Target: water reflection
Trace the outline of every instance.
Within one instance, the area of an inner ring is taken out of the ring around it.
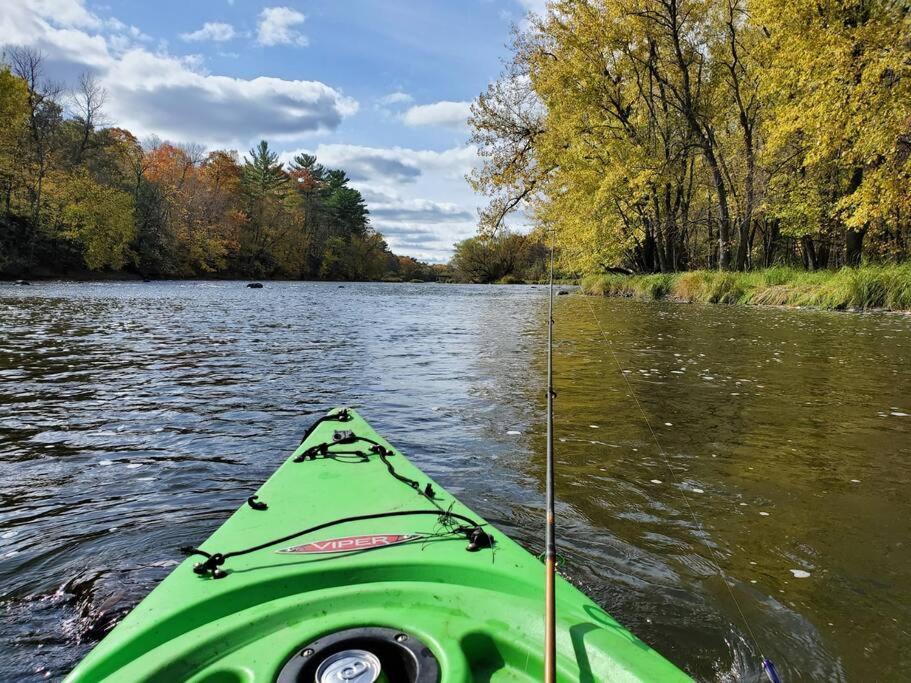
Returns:
[[[776,662],[785,677],[836,680],[875,673],[877,678],[903,678],[908,670],[899,646],[907,639],[911,577],[902,543],[907,536],[907,515],[895,514],[910,471],[908,425],[892,408],[907,403],[911,384],[907,369],[911,338],[908,318],[596,301],[594,308],[608,339],[603,339],[586,301],[575,297],[561,309],[563,347],[557,368],[562,384],[557,416],[562,432],[561,498],[594,529],[607,529],[614,542],[595,553],[584,547],[572,564],[610,612],[629,614],[632,628],[701,678],[745,679],[758,674],[758,647]],[[625,372],[667,454],[667,463],[660,455],[619,371]],[[710,547],[716,554],[745,620],[716,572]],[[727,641],[731,655],[718,654],[717,643]],[[621,368],[616,367],[606,344],[612,343]],[[888,559],[874,568],[870,554]]]
[[[310,420],[332,405],[351,404],[452,492],[533,550],[541,548],[544,289],[411,285],[272,284],[250,291],[238,283],[129,284],[38,284],[27,291],[0,286],[0,610],[0,679],[23,680],[60,676],[176,563],[178,546],[202,540],[282,461]],[[775,660],[786,679],[904,679],[911,671],[900,645],[908,640],[911,598],[908,539],[911,408],[911,320],[903,317],[590,301],[667,454],[667,464],[657,450],[584,298],[559,297],[556,359],[560,531],[567,575],[636,633],[702,680],[735,680],[759,674],[757,648],[712,562],[712,546],[763,652]],[[686,489],[696,522],[679,489]]]

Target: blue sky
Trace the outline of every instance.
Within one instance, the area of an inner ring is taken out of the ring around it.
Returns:
[[[499,74],[513,23],[521,24],[527,11],[541,11],[544,0],[355,0],[253,1],[247,0],[129,0],[101,2],[90,0],[1,0],[0,5],[0,44],[37,46],[45,54],[48,77],[72,85],[83,71],[95,74],[107,92],[106,112],[111,123],[131,129],[140,139],[152,135],[178,143],[199,142],[210,148],[235,148],[242,153],[263,137],[288,159],[302,149],[315,154],[326,164],[346,169],[367,198],[375,225],[395,251],[431,261],[447,261],[453,242],[473,234],[479,202],[462,179],[476,161],[465,124],[468,104]]]

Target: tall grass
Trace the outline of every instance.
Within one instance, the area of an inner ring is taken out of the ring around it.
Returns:
[[[864,266],[856,269],[846,268],[836,271],[821,271],[809,272],[786,268],[776,268],[744,273],[709,271],[695,271],[671,274],[635,275],[596,275],[583,278],[580,289],[586,294],[651,300],[666,299],[688,302],[791,306],[801,306],[832,310],[859,309],[883,309],[895,311],[911,311],[911,264],[884,266]]]

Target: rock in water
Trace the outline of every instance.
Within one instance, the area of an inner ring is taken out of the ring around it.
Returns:
[[[254,283],[250,283],[246,284],[247,288],[252,288],[256,289],[263,288],[263,284],[258,282],[252,282]]]
[[[28,286],[32,284],[28,281],[21,279],[15,282],[16,285],[24,286]]]

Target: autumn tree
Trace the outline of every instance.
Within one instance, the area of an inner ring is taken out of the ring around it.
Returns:
[[[44,55],[36,49],[24,47],[13,49],[10,54],[10,61],[13,73],[25,82],[28,90],[27,105],[27,142],[25,149],[27,156],[27,189],[33,225],[37,225],[42,205],[44,180],[50,168],[55,147],[55,138],[63,118],[63,109],[59,102],[62,87],[46,79],[44,72]]]
[[[371,228],[367,203],[342,169],[326,169],[313,155],[299,154],[287,170],[264,140],[241,161],[233,150],[211,150],[195,142],[172,143],[153,138],[141,142],[126,129],[108,126],[104,110],[107,94],[95,79],[84,75],[66,99],[63,87],[44,78],[42,53],[29,49],[11,50],[9,65],[0,70],[0,202],[0,273],[20,275],[36,270],[60,274],[88,270],[133,270],[145,277],[189,277],[207,275],[379,279],[397,270],[398,262],[381,235]]]
[[[474,103],[470,122],[482,162],[471,178],[474,187],[491,198],[479,221],[483,233],[499,227],[511,211],[558,235],[565,266],[580,273],[621,265],[642,271],[672,271],[695,267],[745,268],[800,257],[808,267],[858,263],[866,237],[867,253],[889,258],[907,256],[909,125],[909,15],[901,5],[882,0],[858,0],[850,3],[770,0],[556,0],[515,39],[512,58],[501,77]]]
[[[72,242],[80,251],[86,267],[92,270],[108,268],[120,269],[128,262],[130,245],[135,235],[132,197],[126,192],[97,183],[84,170],[74,174],[53,174],[49,177],[45,215],[45,223],[55,236]]]
[[[874,237],[872,251],[888,257],[906,256],[911,197],[908,191],[911,169],[911,25],[907,6],[887,0],[816,1],[755,0],[752,9],[768,37],[764,44],[769,66],[763,86],[770,111],[766,155],[778,171],[773,179],[770,212],[784,223],[786,230],[803,237],[815,260],[815,252],[835,242],[843,246],[846,263],[859,265],[866,240]]]
[[[13,191],[20,183],[21,164],[17,153],[25,135],[29,112],[28,96],[28,88],[24,80],[12,74],[9,68],[0,68],[0,118],[3,122],[0,132],[0,193],[0,197],[5,215],[9,216],[12,210]]]

